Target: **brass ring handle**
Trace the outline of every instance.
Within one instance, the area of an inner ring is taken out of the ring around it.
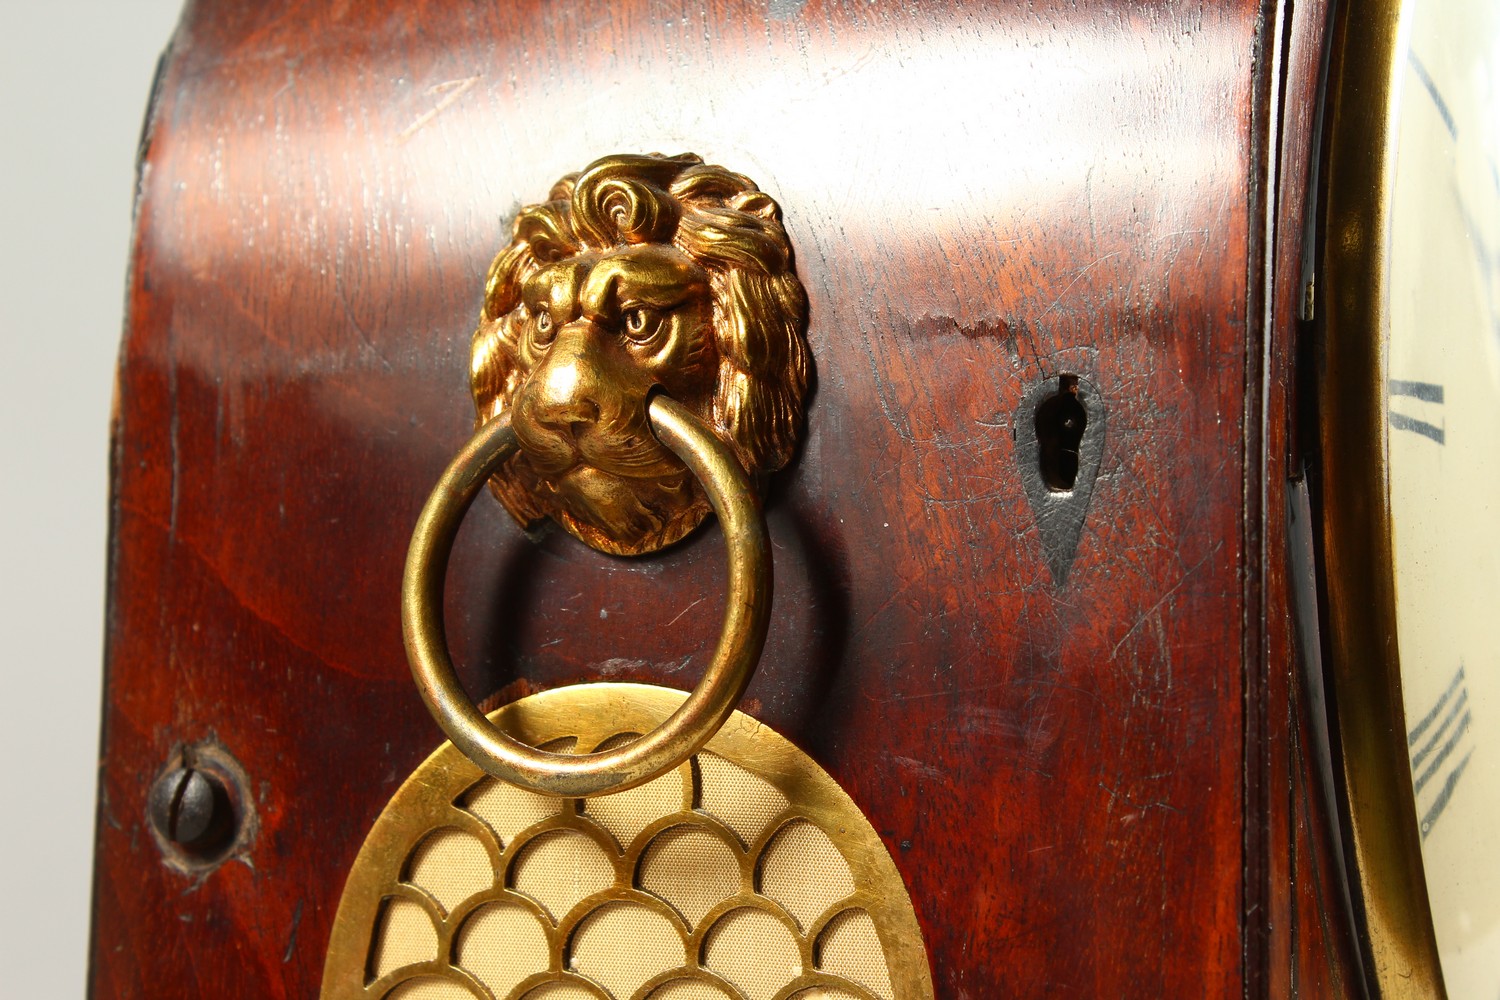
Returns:
[[[446,468],[419,516],[407,557],[402,588],[402,622],[405,647],[416,684],[431,714],[456,747],[490,775],[547,796],[584,797],[631,788],[666,772],[700,749],[721,727],[741,698],[760,656],[768,626],[772,576],[769,548],[758,498],[733,452],[684,406],[658,393],[648,403],[648,423],[658,439],[684,462],[702,484],[720,523],[729,550],[727,599],[720,640],[697,688],[661,726],[626,745],[607,751],[580,755],[556,754],[529,747],[506,735],[482,715],[460,685],[447,647],[442,609],[445,577],[452,546],[465,513],[490,477],[519,447],[507,413],[482,426]]]

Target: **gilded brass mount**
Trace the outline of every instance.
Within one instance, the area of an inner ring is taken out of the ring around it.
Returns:
[[[746,177],[688,155],[608,156],[556,182],[546,201],[520,210],[509,241],[490,265],[480,322],[472,341],[471,387],[479,426],[507,413],[520,448],[491,478],[491,489],[524,527],[551,517],[584,543],[613,555],[643,554],[675,542],[701,523],[711,508],[703,488],[648,427],[647,402],[655,393],[670,396],[722,439],[751,478],[777,470],[791,458],[801,426],[808,365],[804,338],[806,303],[777,204]]]
[[[424,508],[412,537],[403,584],[403,635],[415,681],[433,716],[463,753],[495,777],[548,796],[583,796],[634,787],[680,764],[718,730],[745,690],[764,643],[770,603],[771,561],[753,476],[776,470],[790,458],[801,423],[808,364],[803,336],[806,305],[776,204],[747,179],[692,156],[606,156],[554,185],[549,201],[520,211],[511,239],[490,266],[481,321],[472,343],[471,387],[478,412],[476,433],[450,464]],[[462,689],[447,651],[442,618],[444,570],[461,519],[486,481],[523,526],[550,515],[585,543],[611,554],[641,554],[672,543],[697,526],[711,509],[719,515],[728,549],[728,594],[722,636],[697,690],[661,726],[624,747],[574,757],[549,753],[515,741],[481,715]]]

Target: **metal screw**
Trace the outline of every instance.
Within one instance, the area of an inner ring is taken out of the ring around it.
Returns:
[[[182,847],[201,852],[210,851],[224,843],[227,834],[233,827],[233,811],[227,791],[221,781],[210,773],[189,767],[178,767],[159,778],[151,790],[148,805],[151,821],[166,839]]]

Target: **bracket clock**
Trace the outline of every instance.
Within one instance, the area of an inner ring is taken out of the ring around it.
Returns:
[[[915,1000],[1004,997],[1493,997],[1500,994],[1500,630],[1500,290],[1500,18],[1486,1],[892,3],[839,0],[513,4],[193,0],[164,57],[146,121],[115,422],[108,642],[90,980],[93,997],[319,997],[329,1000]]]

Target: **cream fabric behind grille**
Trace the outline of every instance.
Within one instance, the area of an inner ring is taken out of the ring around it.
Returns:
[[[764,776],[711,749],[701,751],[673,771],[628,791],[584,800],[552,799],[485,777],[447,745],[405,784],[370,835],[340,906],[323,999],[459,1000],[932,1000],[915,919],[888,852],[845,793],[786,741],[738,713],[709,747],[724,746],[765,768]],[[548,695],[560,704],[545,728],[526,730],[526,738],[555,752],[585,752],[638,739],[635,732],[589,729],[590,715],[574,715],[567,689]],[[579,693],[581,699],[604,697],[609,685]],[[632,711],[612,702],[608,712],[625,720]],[[682,696],[644,688],[646,699]],[[366,916],[346,916],[353,896]],[[588,740],[568,736],[577,724]]]
[[[458,935],[457,962],[477,977],[498,996],[506,996],[528,976],[549,966],[551,950],[547,929],[542,920],[522,905],[506,902],[486,904],[464,923]]]
[[[556,923],[582,900],[616,884],[616,871],[612,860],[594,840],[576,830],[557,830],[543,833],[521,847],[512,864],[509,882],[514,888],[542,905]]]
[[[427,891],[445,911],[451,912],[457,905],[494,884],[494,872],[484,845],[475,836],[453,829],[444,829],[435,832],[421,843],[413,854],[407,872],[406,881]]]
[[[678,980],[659,987],[650,994],[650,1000],[733,1000],[732,995],[712,984],[686,980]]]
[[[785,924],[775,916],[762,910],[746,907],[731,911],[717,922],[707,936],[704,949],[704,964],[736,986],[750,1000],[770,1000],[783,987],[802,974],[804,968],[797,940]]]
[[[474,1000],[474,994],[463,987],[441,979],[427,977],[406,982],[387,994],[388,1000]]]
[[[783,826],[770,842],[761,857],[759,891],[782,905],[796,919],[803,932],[809,931],[813,923],[830,905],[854,892],[855,886],[847,864],[827,836],[809,821],[795,820]],[[811,879],[807,877],[807,872],[818,872],[822,877]]]
[[[524,1000],[597,1000],[597,995],[586,988],[566,983],[556,983],[539,986],[524,994]]]
[[[582,807],[586,815],[610,832],[622,849],[629,846],[646,826],[660,818],[680,811],[684,805],[684,783],[680,780],[656,780],[626,791],[583,800]],[[607,739],[596,750],[600,751],[614,749],[639,738],[639,734],[625,733]]]
[[[739,860],[734,847],[727,843],[721,835],[701,827],[684,825],[665,829],[648,846],[640,863],[637,880],[640,887],[667,902],[693,927],[714,907],[727,898],[740,893],[743,887]]]
[[[508,846],[521,831],[563,811],[565,804],[563,800],[548,798],[530,793],[503,782],[486,782],[477,787],[466,799],[462,806],[486,823],[499,839],[502,847]]]
[[[579,925],[573,937],[569,966],[606,988],[615,997],[630,997],[648,980],[663,972],[682,968],[686,961],[684,942],[673,924],[659,913],[633,902],[606,903],[590,913]]]
[[[435,926],[420,904],[407,899],[392,899],[387,902],[380,918],[372,950],[370,966],[378,978],[404,966],[432,958],[438,952],[438,935]]]
[[[789,803],[785,795],[761,778],[713,754],[699,754],[696,759],[699,776],[698,803],[701,809],[725,823],[748,845],[765,829],[769,822],[786,809]]]
[[[875,926],[868,913],[862,910],[846,910],[834,917],[819,937],[815,952],[820,967],[866,987],[880,997],[891,1000],[893,992],[886,964],[880,957],[880,947]]]

